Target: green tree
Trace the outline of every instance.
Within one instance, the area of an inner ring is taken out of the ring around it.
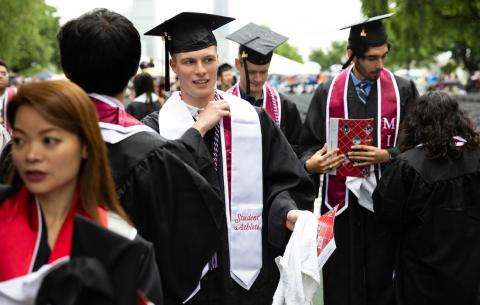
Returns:
[[[295,46],[292,45],[287,42],[285,42],[274,50],[274,54],[275,53],[298,62],[303,63],[303,59],[298,50]]]
[[[333,41],[330,47],[325,50],[320,48],[312,50],[309,56],[310,60],[318,63],[323,69],[327,69],[334,64],[342,64],[346,55],[346,51],[347,43],[346,41]]]
[[[59,58],[55,35],[58,30],[59,24],[58,18],[53,15],[56,9],[46,4],[44,0],[0,0],[0,58],[4,59],[14,71],[27,74],[31,74],[46,68],[59,68]]]
[[[480,31],[480,0],[362,0],[362,12],[369,17],[392,11],[396,13],[394,17],[386,22],[390,38],[393,44],[390,60],[396,65],[407,67],[432,62],[435,56],[444,52],[451,52],[451,58],[456,64],[461,66],[471,73],[480,69],[480,41],[477,36]]]

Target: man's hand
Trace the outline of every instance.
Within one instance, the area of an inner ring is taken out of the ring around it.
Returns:
[[[327,144],[324,144],[324,146],[314,154],[311,158],[306,161],[305,166],[309,173],[316,173],[323,174],[329,172],[330,170],[338,168],[343,163],[344,159],[344,155],[342,154],[335,156],[339,151],[338,148],[328,153],[327,152]]]
[[[297,209],[293,209],[295,210],[290,210],[287,214],[287,216],[286,227],[291,231],[295,230],[294,229],[295,224],[302,211]]]
[[[364,167],[369,166],[373,164],[377,164],[386,162],[390,159],[390,155],[388,151],[384,149],[380,149],[374,146],[364,145],[354,145],[351,147],[352,151],[348,153],[348,157],[353,161],[357,161],[353,164],[355,168],[356,167]]]
[[[230,110],[228,102],[222,100],[217,101],[210,101],[205,108],[201,111],[198,119],[193,126],[194,128],[198,130],[202,137],[219,122],[222,117],[226,116],[230,116]]]

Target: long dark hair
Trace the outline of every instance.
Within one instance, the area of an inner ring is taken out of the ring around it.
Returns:
[[[415,105],[405,118],[402,124],[399,135],[399,147],[402,152],[415,147],[421,143],[427,151],[427,157],[431,159],[443,159],[448,157],[454,159],[460,158],[463,149],[473,149],[479,145],[479,134],[475,131],[473,123],[459,106],[458,102],[451,96],[446,93],[438,91],[431,91],[420,97]],[[457,146],[453,137],[458,136],[464,138],[467,142],[462,146]]]
[[[144,73],[137,74],[133,80],[133,84],[135,93],[135,96],[140,96],[140,95],[145,93],[146,97],[146,99],[147,109],[150,114],[153,110],[153,102],[152,93],[154,93],[154,81],[150,74],[144,72]]]
[[[80,203],[83,209],[99,223],[99,217],[97,209],[99,204],[116,213],[128,221],[128,217],[119,203],[111,173],[107,152],[107,148],[102,138],[99,126],[97,113],[90,99],[84,91],[73,82],[59,80],[57,81],[47,81],[27,84],[20,87],[15,97],[10,101],[7,110],[8,121],[15,127],[16,114],[20,107],[25,106],[31,107],[52,124],[72,133],[78,136],[80,140],[87,148],[88,157],[83,160],[78,176],[78,188],[80,192]],[[18,187],[24,184],[17,170],[14,167],[9,179],[11,185]]]

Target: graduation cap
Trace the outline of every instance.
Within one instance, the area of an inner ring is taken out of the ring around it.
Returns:
[[[240,53],[243,59],[245,56],[249,62],[261,65],[266,64],[270,62],[273,54],[273,50],[288,39],[288,38],[275,32],[270,30],[270,29],[259,26],[253,23],[249,23],[235,32],[227,36],[226,38],[240,44]]]
[[[341,28],[341,30],[345,29],[350,28],[349,38],[348,39],[349,45],[352,49],[353,53],[347,62],[343,66],[344,69],[350,64],[354,56],[360,55],[362,54],[356,54],[355,50],[360,46],[372,47],[379,46],[385,44],[388,40],[388,36],[384,26],[381,20],[391,17],[395,13],[390,13],[365,19],[365,20]]]
[[[226,38],[240,44],[239,53],[242,60],[245,71],[246,83],[247,85],[246,92],[248,96],[250,92],[249,77],[246,61],[259,65],[264,65],[270,63],[273,55],[273,50],[287,40],[288,38],[273,31],[267,28],[259,26],[253,23],[249,23],[235,32],[227,36]]]
[[[173,54],[184,52],[188,52],[200,50],[218,44],[212,31],[234,20],[233,18],[217,15],[192,12],[183,12],[168,20],[148,31],[143,35],[155,36],[159,36],[163,37],[165,44],[165,90],[169,92],[169,70],[168,53]]]

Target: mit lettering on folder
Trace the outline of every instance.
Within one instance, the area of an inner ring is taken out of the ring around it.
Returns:
[[[349,159],[348,154],[351,150],[351,145],[372,145],[373,141],[373,134],[374,130],[373,119],[354,119],[330,118],[329,123],[329,127],[328,150],[331,151],[336,148],[340,150],[339,154],[344,154],[346,158],[343,164],[338,168],[328,173],[331,175],[347,176],[356,177],[367,177],[370,173],[370,166],[359,168],[353,166],[355,161]]]

